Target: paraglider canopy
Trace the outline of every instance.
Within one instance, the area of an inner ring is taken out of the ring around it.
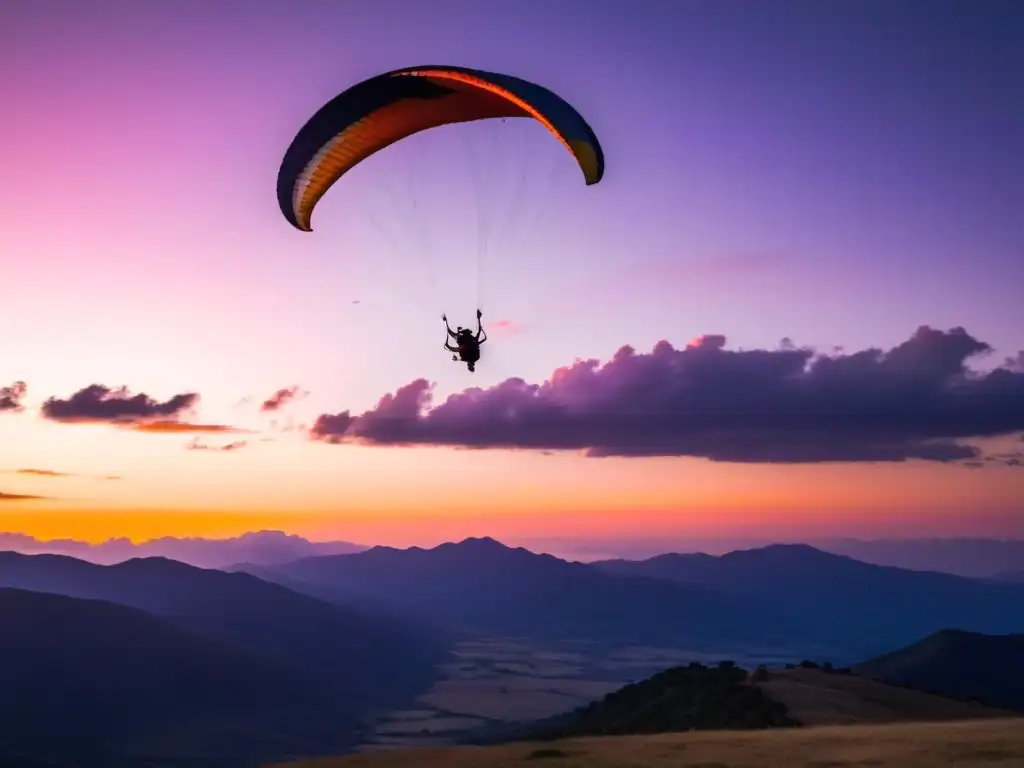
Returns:
[[[277,189],[279,205],[286,219],[300,231],[311,231],[312,210],[331,186],[345,173],[376,152],[415,133],[444,125],[487,119],[518,117],[535,119],[550,131],[575,158],[588,185],[599,183],[604,173],[604,154],[592,129],[571,105],[546,88],[512,76],[453,66],[430,65],[394,70],[358,83],[326,103],[301,129],[286,152],[280,168]]]

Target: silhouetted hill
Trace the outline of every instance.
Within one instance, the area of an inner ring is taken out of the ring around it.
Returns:
[[[23,768],[46,765],[85,768],[134,765],[195,766],[251,765],[296,755],[336,752],[354,744],[358,713],[347,700],[293,664],[189,633],[143,611],[111,603],[0,587],[0,761]]]
[[[163,558],[138,559],[111,566],[101,566],[63,556],[8,553],[0,553],[0,585],[109,601],[131,606],[171,619],[178,626],[286,660],[313,671],[366,703],[396,700],[426,690],[435,676],[434,665],[447,655],[445,642],[406,624],[367,612],[345,609],[246,574],[201,569]]]
[[[727,662],[714,667],[708,667],[698,663],[667,669],[643,681],[625,686],[577,712],[570,720],[555,727],[543,728],[534,737],[550,739],[584,736],[663,733],[676,731],[766,728],[796,726],[797,722],[788,716],[784,705],[771,699],[757,686],[748,684],[746,671]]]
[[[413,548],[405,550],[380,547],[352,555],[309,558],[270,570],[292,580],[330,587],[350,599],[356,598],[425,616],[459,627],[481,631],[582,638],[595,642],[678,642],[733,646],[745,644],[777,644],[804,638],[803,628],[796,619],[765,608],[757,601],[654,579],[615,576],[585,565],[507,547],[491,539],[469,539],[428,549]]]
[[[795,725],[957,721],[1014,717],[1013,712],[883,683],[853,674],[850,670],[797,665],[786,669],[759,668],[750,674],[726,661],[715,667],[692,664],[663,671],[649,679],[622,688],[586,707],[531,723],[489,725],[471,733],[466,743],[487,745],[532,739],[583,735],[638,734],[676,730],[729,728],[734,729],[762,728]]]
[[[62,554],[100,564],[112,564],[139,557],[163,557],[205,568],[222,568],[241,561],[260,565],[284,563],[309,556],[348,553],[366,550],[365,546],[342,541],[328,542],[312,542],[299,536],[287,534],[281,531],[258,531],[227,539],[182,538],[166,537],[135,543],[128,539],[112,539],[96,544],[71,539],[41,540],[22,533],[0,533],[0,549],[30,554]]]
[[[945,696],[974,700],[995,707],[1024,711],[1024,634],[1010,635],[989,635],[958,630],[943,630],[907,647],[856,665],[854,669],[858,674],[895,685],[901,685],[935,692]]]
[[[995,581],[1005,583],[1024,584],[1024,571],[1012,571],[998,574],[998,575],[991,578]]]
[[[1024,540],[1011,540],[984,538],[923,538],[864,540],[846,538],[830,539],[814,543],[818,548],[831,553],[846,555],[871,564],[892,566],[912,570],[935,571],[975,578],[984,578],[1017,569],[1024,560]]]
[[[913,571],[869,564],[844,556],[823,552],[807,545],[776,545],[758,549],[738,551],[716,557],[704,555],[665,555],[642,561],[604,561],[592,564],[594,568],[619,575],[644,575],[758,599],[775,605],[784,604],[814,617],[820,632],[831,646],[880,650],[897,646],[949,625],[987,632],[1024,631],[1024,588],[1018,585],[1000,584],[939,573]]]

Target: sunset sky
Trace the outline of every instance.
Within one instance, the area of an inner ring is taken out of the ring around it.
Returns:
[[[31,1],[0,4],[0,170],[0,385],[27,384],[0,394],[0,530],[95,541],[115,536],[226,535],[273,527],[315,538],[409,545],[478,534],[503,538],[606,536],[764,537],[978,535],[1024,536],[1024,47],[1024,8],[1019,2],[784,2],[585,0],[220,0]],[[367,160],[329,191],[314,213],[312,234],[293,230],[278,210],[275,187],[280,158],[298,129],[324,102],[354,83],[391,68],[445,63],[507,73],[546,85],[574,105],[592,125],[607,155],[604,181],[587,188],[571,156],[540,124],[524,120],[449,127],[411,138]],[[475,375],[442,351],[442,312],[467,325],[480,299],[492,337]],[[93,384],[151,398],[122,411]],[[430,384],[434,407],[472,386],[484,389],[425,414],[414,406]],[[260,405],[290,386],[296,396],[273,411]]]

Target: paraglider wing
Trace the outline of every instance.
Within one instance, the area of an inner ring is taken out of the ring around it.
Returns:
[[[542,124],[573,154],[589,186],[600,181],[604,172],[604,156],[593,130],[573,107],[545,87],[511,76],[458,67],[442,66],[423,66],[392,71],[361,82],[329,101],[302,127],[284,156],[278,176],[278,201],[285,218],[300,231],[311,231],[311,216],[316,203],[343,174],[373,154],[412,134],[444,125],[486,119],[516,117],[533,118]]]

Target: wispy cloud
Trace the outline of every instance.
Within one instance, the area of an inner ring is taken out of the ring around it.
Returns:
[[[487,332],[496,336],[508,336],[517,335],[523,332],[524,327],[520,324],[508,319],[501,319],[492,323],[488,323],[486,327]]]
[[[11,470],[0,470],[0,473],[43,478],[68,478],[72,477],[93,479],[105,481],[111,481],[123,479],[119,476],[113,475],[96,475],[72,473],[40,468],[19,468]]]
[[[170,420],[158,420],[131,424],[128,426],[134,431],[153,433],[169,433],[176,434],[199,433],[250,433],[250,430],[219,424],[209,424],[186,422]]]
[[[301,399],[309,394],[308,392],[301,390],[299,386],[296,385],[279,389],[272,395],[261,403],[260,412],[276,412],[295,400]]]
[[[40,495],[16,494],[8,493],[0,491],[0,502],[12,502],[27,501],[48,500],[52,497],[38,496]]]
[[[203,442],[196,438],[186,444],[186,449],[193,451],[230,452],[238,451],[248,445],[248,441],[237,441],[221,445],[213,445]]]

